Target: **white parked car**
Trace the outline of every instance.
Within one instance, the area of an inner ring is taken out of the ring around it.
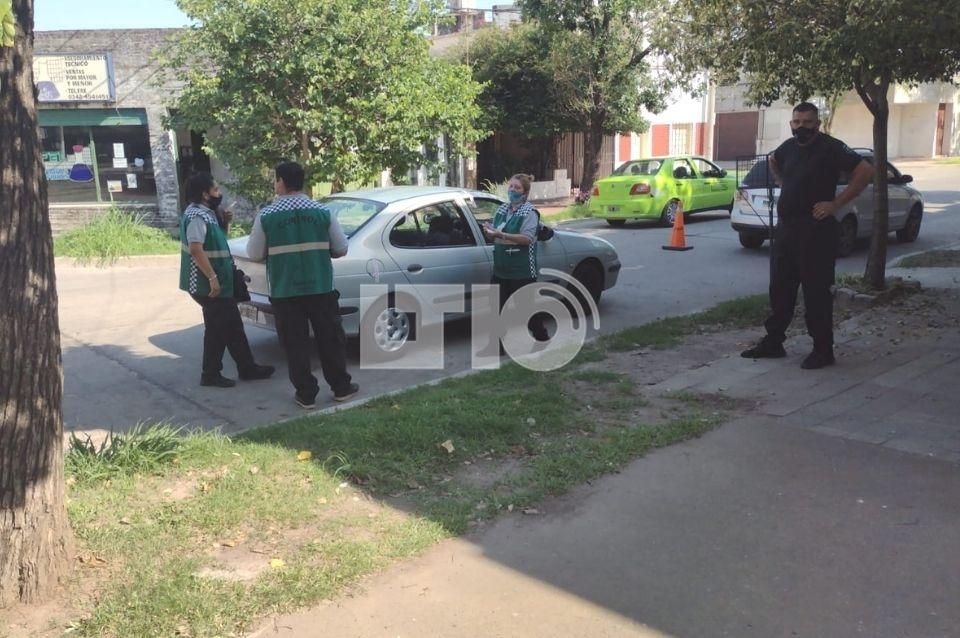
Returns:
[[[756,163],[740,182],[731,215],[731,226],[738,232],[741,245],[752,249],[760,248],[769,237],[769,197],[767,176],[768,167],[766,162],[761,161]],[[896,233],[898,240],[902,242],[912,242],[917,238],[921,226],[923,211],[923,201],[920,192],[908,185],[912,180],[912,176],[902,174],[888,161],[889,230]],[[861,194],[837,213],[837,217],[840,222],[841,233],[838,251],[841,258],[852,254],[858,240],[871,236],[873,230],[874,196],[875,190],[872,181]],[[870,149],[854,149],[872,165],[874,156]],[[779,188],[773,188],[773,224],[777,221],[776,200],[780,192]],[[838,189],[838,193],[846,186],[848,176],[842,176]]]
[[[487,284],[491,281],[493,244],[482,235],[481,226],[484,221],[491,221],[502,200],[490,193],[455,188],[399,186],[342,193],[320,200],[335,214],[348,239],[349,254],[334,263],[334,285],[341,293],[340,306],[344,329],[348,336],[368,335],[385,350],[393,351],[415,337],[417,318],[399,308],[393,291],[388,295],[385,311],[375,317],[361,317],[361,284],[381,283],[392,289],[397,284],[411,285],[427,304],[432,298],[427,286],[431,284]],[[551,239],[539,243],[539,265],[566,273],[581,284],[598,303],[602,293],[616,284],[621,264],[615,248],[604,239],[565,230],[557,230]],[[275,323],[269,299],[265,264],[248,261],[246,250],[248,236],[230,240],[230,247],[237,264],[247,275],[251,301],[240,304],[241,315],[253,323],[273,327]],[[464,315],[444,314],[444,320]]]

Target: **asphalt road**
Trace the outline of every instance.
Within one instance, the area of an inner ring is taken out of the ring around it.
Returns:
[[[162,421],[206,427],[221,426],[227,433],[302,414],[294,404],[281,349],[273,332],[250,326],[246,332],[259,362],[278,366],[276,377],[266,381],[240,383],[234,390],[199,388],[202,325],[199,307],[176,287],[179,256],[147,260],[108,269],[79,268],[57,263],[65,382],[64,416],[67,429],[125,429],[141,421]],[[768,249],[748,250],[741,247],[725,213],[695,215],[687,222],[687,241],[695,250],[684,252],[662,251],[671,231],[640,222],[614,229],[601,220],[577,221],[564,226],[608,239],[618,249],[623,266],[617,287],[605,293],[600,305],[600,330],[606,333],[666,316],[694,312],[739,296],[764,292],[768,283]],[[925,163],[899,164],[902,171],[911,173],[927,204],[920,237],[914,244],[898,244],[891,234],[889,259],[960,241],[960,167]],[[469,327],[462,321],[446,328],[445,368],[438,370],[360,370],[358,345],[351,345],[350,366],[362,389],[360,397],[396,390],[469,369]],[[863,272],[866,256],[866,245],[837,265],[841,272]],[[321,389],[317,407],[331,405],[328,395]],[[224,373],[235,378],[235,369],[227,356]]]

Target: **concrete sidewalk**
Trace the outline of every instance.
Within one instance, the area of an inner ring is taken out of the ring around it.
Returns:
[[[756,401],[757,411],[696,440],[658,451],[621,471],[543,505],[544,516],[505,515],[482,533],[440,545],[423,556],[367,581],[364,593],[307,611],[270,620],[256,636],[693,636],[930,637],[960,635],[960,421],[955,414],[960,383],[960,297],[954,294],[940,305],[904,307],[899,320],[895,310],[879,310],[846,323],[838,335],[839,365],[820,371],[801,371],[798,363],[809,347],[807,338],[788,341],[789,359],[752,361],[732,355],[664,381],[651,391],[719,392]]]

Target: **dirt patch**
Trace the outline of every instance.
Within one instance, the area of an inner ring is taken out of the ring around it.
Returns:
[[[482,457],[469,465],[465,465],[455,474],[454,479],[457,483],[461,483],[471,487],[482,488],[489,488],[512,475],[518,474],[526,468],[527,464],[525,457],[526,449],[517,449],[514,453],[519,455],[504,458]]]
[[[395,516],[384,506],[364,494],[346,494],[343,499],[329,505],[325,504],[310,517],[315,523],[309,527],[290,529],[271,526],[253,536],[251,531],[241,531],[230,537],[220,539],[207,551],[208,564],[197,572],[198,576],[225,580],[245,582],[251,581],[270,569],[283,566],[277,560],[284,561],[294,556],[310,543],[325,542],[338,538],[363,541],[375,541],[379,536],[376,530],[377,521],[386,516]]]
[[[852,337],[875,337],[889,340],[892,346],[908,340],[939,339],[942,331],[955,331],[960,329],[960,291],[952,290],[926,290],[916,294],[895,299],[887,303],[875,306],[864,312],[852,314],[840,323],[838,331],[841,335]]]

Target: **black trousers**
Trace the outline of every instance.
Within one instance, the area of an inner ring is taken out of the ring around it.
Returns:
[[[202,374],[214,376],[221,372],[224,352],[228,350],[241,374],[249,370],[256,365],[247,339],[236,300],[231,297],[219,297],[215,298],[192,295],[193,299],[202,307],[204,326]]]
[[[821,221],[809,220],[777,223],[774,234],[773,263],[769,293],[772,313],[765,323],[769,341],[782,344],[785,339],[785,332],[794,315],[798,287],[802,287],[806,312],[805,316],[807,329],[814,342],[814,350],[825,351],[833,348],[833,300],[831,288],[835,281],[835,265],[839,239],[839,224],[835,218],[831,217]]]
[[[333,291],[329,293],[285,298],[271,298],[280,337],[287,358],[289,379],[302,399],[313,400],[319,392],[318,379],[311,373],[309,329],[312,325],[318,350],[324,379],[336,395],[348,390],[352,380],[346,368],[346,338],[342,325],[338,301],[339,292]]]
[[[516,279],[504,279],[494,276],[491,283],[499,285],[499,307],[502,310],[510,296],[515,292],[525,286],[533,283],[537,280],[532,278]],[[528,320],[528,329],[537,341],[547,341],[549,338],[548,332],[545,326],[545,313],[537,313]]]

